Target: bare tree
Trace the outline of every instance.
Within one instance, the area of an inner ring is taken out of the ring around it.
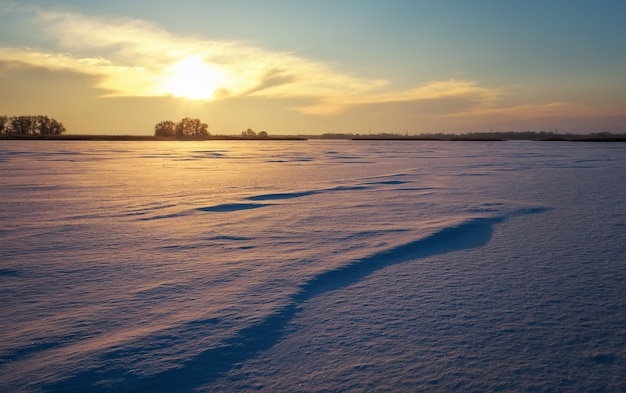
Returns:
[[[207,131],[208,126],[206,123],[202,123],[199,118],[187,118],[182,119],[176,126],[176,136],[187,136],[204,137],[209,136],[208,129]]]
[[[156,124],[155,127],[155,136],[167,137],[171,137],[176,135],[176,126],[177,126],[175,122],[170,120],[165,120],[167,121],[162,121]]]
[[[6,134],[9,128],[9,124],[10,125],[8,116],[4,115],[0,116],[0,135],[2,135]]]
[[[59,135],[63,134],[66,130],[62,123],[59,122],[54,119],[49,118],[46,116],[38,116],[39,126],[39,133],[41,136],[54,135]]]
[[[16,135],[25,136],[36,135],[36,123],[33,116],[19,116],[11,118],[10,123],[11,133]]]

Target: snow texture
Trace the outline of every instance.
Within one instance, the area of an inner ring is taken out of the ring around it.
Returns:
[[[545,142],[314,141],[246,143],[234,141],[180,142],[110,142],[4,141],[0,143],[0,392],[256,391],[269,392],[540,391],[626,391],[626,147],[620,144]]]

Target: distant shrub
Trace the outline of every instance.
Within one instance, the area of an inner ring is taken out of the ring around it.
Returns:
[[[257,135],[257,133],[251,129],[249,127],[247,130],[242,132],[242,137],[247,138],[255,138]]]
[[[242,132],[241,134],[243,138],[249,139],[254,138],[267,138],[269,134],[265,131],[256,132],[250,128],[246,129],[248,130]]]

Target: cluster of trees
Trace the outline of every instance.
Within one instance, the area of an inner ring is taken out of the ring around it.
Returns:
[[[208,126],[206,123],[202,123],[200,119],[186,117],[177,123],[171,120],[161,121],[155,125],[155,136],[160,137],[207,137],[211,135],[208,131]]]
[[[265,131],[256,132],[249,128],[247,130],[242,132],[242,137],[245,138],[266,138],[269,134]]]
[[[0,135],[7,136],[31,136],[35,137],[48,136],[55,136],[62,135],[66,130],[63,124],[52,118],[41,115],[31,115],[27,116],[16,116],[12,117],[4,116],[0,116]]]

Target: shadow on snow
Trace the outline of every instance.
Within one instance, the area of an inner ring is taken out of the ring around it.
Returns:
[[[88,370],[56,384],[50,388],[55,391],[142,391],[163,392],[167,391],[190,392],[211,382],[261,352],[270,349],[286,335],[285,328],[299,310],[300,305],[321,294],[350,286],[376,271],[395,264],[442,254],[484,246],[491,238],[494,225],[505,221],[508,217],[503,217],[471,219],[456,226],[445,228],[427,237],[379,252],[363,259],[353,261],[337,269],[321,273],[299,287],[298,291],[290,297],[288,304],[258,323],[240,330],[235,336],[224,341],[222,346],[209,349],[169,370],[147,377],[136,376],[128,369],[119,367],[107,370]],[[519,212],[516,214],[528,214],[543,211],[542,207]],[[113,382],[107,386],[106,380]]]

